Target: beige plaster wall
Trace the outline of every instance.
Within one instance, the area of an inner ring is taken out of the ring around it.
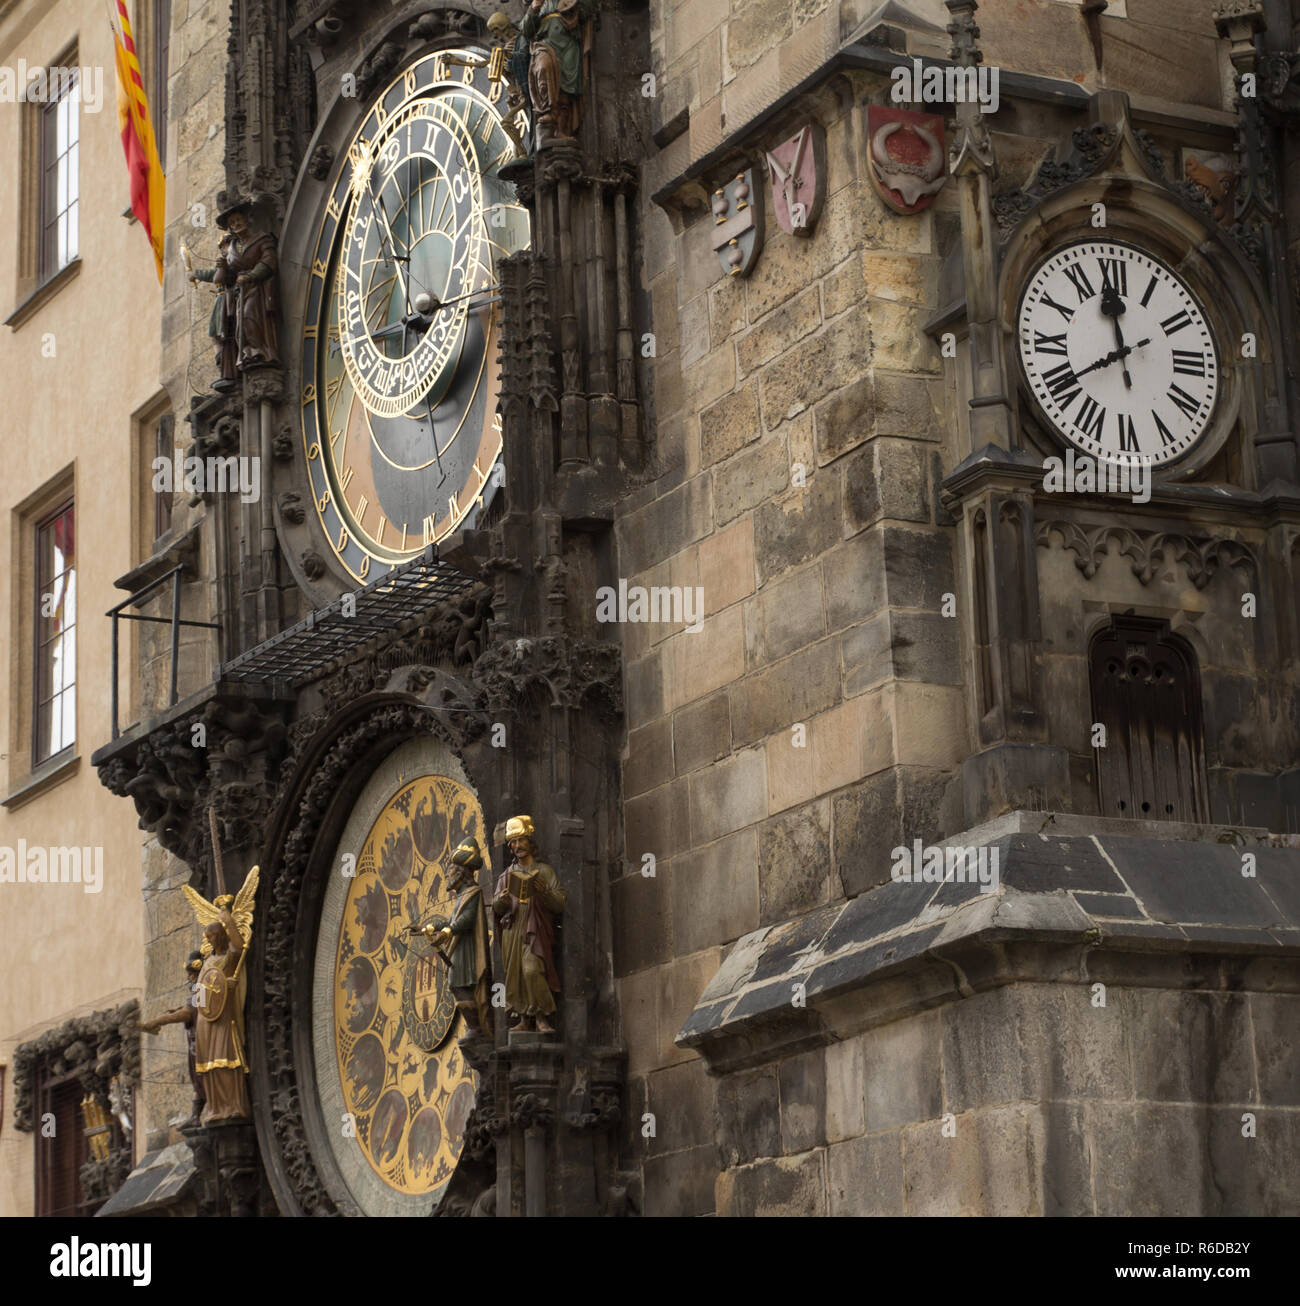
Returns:
[[[0,66],[56,61],[74,38],[102,96],[99,112],[80,115],[80,271],[16,329],[0,325],[1,505],[7,518],[0,533],[0,685],[0,796],[12,793],[28,771],[27,756],[11,754],[15,736],[26,739],[32,692],[26,677],[14,675],[19,632],[14,629],[15,604],[27,600],[32,578],[13,557],[14,509],[69,467],[74,471],[77,514],[77,763],[60,782],[29,801],[0,808],[0,846],[102,846],[103,876],[100,893],[86,893],[83,885],[0,884],[0,1060],[8,1069],[0,1143],[0,1216],[33,1211],[35,1150],[39,1140],[13,1128],[12,1054],[17,1045],[68,1019],[139,995],[143,979],[140,837],[133,808],[103,788],[90,764],[90,754],[110,737],[110,623],[103,614],[124,596],[112,584],[138,560],[133,517],[133,416],[157,397],[161,292],[143,229],[121,216],[128,203],[128,182],[117,122],[111,35],[102,7],[79,0],[23,0],[0,15]],[[6,317],[17,305],[21,104],[0,104],[0,311]],[[133,661],[124,639],[121,685],[128,694]]]

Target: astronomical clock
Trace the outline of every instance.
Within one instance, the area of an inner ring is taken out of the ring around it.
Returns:
[[[375,99],[341,156],[314,243],[301,342],[301,434],[316,518],[329,549],[353,581],[372,582],[463,525],[472,525],[502,479],[494,470],[501,453],[497,360],[499,260],[529,245],[529,219],[500,170],[516,158],[526,121],[504,118],[503,82],[489,79],[486,51],[452,48],[429,55],[408,67]]]
[[[465,838],[485,842],[483,812],[456,760],[437,745],[423,740],[403,744],[375,771],[353,805],[331,864],[334,869],[324,893],[316,943],[312,1005],[316,1081],[326,1133],[347,1193],[366,1214],[426,1214],[445,1190],[460,1159],[478,1080],[457,1044],[466,1027],[455,1006],[447,962],[413,927],[448,924],[454,895],[447,885],[451,854]]]
[[[1020,361],[1031,392],[1051,431],[1095,460],[1112,464],[1141,463],[1156,466],[1175,463],[1197,448],[1209,428],[1219,394],[1220,370],[1218,349],[1202,303],[1184,279],[1161,258],[1134,245],[1107,239],[1077,239],[1050,252],[1030,274],[1020,299],[1016,322]]]

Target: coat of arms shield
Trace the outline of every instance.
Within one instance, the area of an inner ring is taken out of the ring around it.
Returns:
[[[868,106],[868,166],[872,182],[886,203],[897,212],[910,215],[919,213],[931,205],[948,178],[943,121],[940,115],[919,113],[890,106]]]
[[[761,174],[749,167],[713,193],[712,208],[714,223],[712,242],[725,272],[731,276],[743,276],[752,271],[763,245],[764,227],[764,205],[761,190]]]
[[[766,162],[772,186],[773,210],[778,224],[786,234],[803,237],[810,236],[823,207],[825,198],[826,152],[824,131],[817,122],[809,122],[795,135],[766,153]]]

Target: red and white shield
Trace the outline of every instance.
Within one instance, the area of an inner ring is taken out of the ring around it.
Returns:
[[[901,214],[917,214],[929,206],[948,178],[943,121],[940,115],[918,113],[889,106],[868,106],[868,162],[871,179],[885,202]]]
[[[772,191],[774,213],[779,226],[786,234],[805,237],[810,235],[822,210],[825,196],[826,154],[824,129],[816,122],[809,122],[795,135],[765,154]]]

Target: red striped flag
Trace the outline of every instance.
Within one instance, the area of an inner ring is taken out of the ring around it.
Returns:
[[[116,0],[116,22],[112,23],[118,84],[117,91],[119,125],[129,173],[131,209],[149,237],[153,249],[160,283],[163,277],[163,248],[165,217],[165,184],[128,12],[125,0]]]

